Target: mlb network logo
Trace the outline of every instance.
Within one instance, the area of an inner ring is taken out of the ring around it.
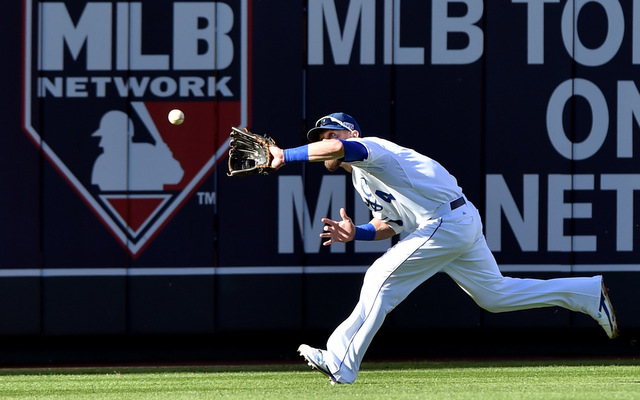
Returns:
[[[155,0],[129,2],[43,1],[24,0],[24,86],[23,123],[25,132],[132,256],[137,257],[226,155],[230,126],[247,126],[249,118],[249,0],[218,2],[190,2]],[[184,124],[178,128],[167,123],[167,113],[174,108],[182,109],[187,116]]]

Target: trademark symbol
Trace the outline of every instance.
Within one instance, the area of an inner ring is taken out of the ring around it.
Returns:
[[[215,205],[216,201],[216,193],[214,192],[197,192],[198,202],[199,205]]]

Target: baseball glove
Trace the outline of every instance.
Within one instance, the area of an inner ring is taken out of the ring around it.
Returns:
[[[275,142],[272,138],[250,132],[246,127],[242,130],[232,126],[231,137],[229,147],[228,176],[244,176],[256,174],[269,174],[273,169],[271,165],[273,157],[269,150],[269,146],[276,146]]]

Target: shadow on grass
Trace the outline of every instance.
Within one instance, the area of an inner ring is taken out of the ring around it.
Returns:
[[[109,375],[173,373],[191,374],[293,372],[301,372],[312,371],[304,363],[266,364],[259,362],[255,364],[233,365],[194,365],[178,366],[174,365],[166,366],[132,366],[64,367],[14,368],[0,369],[0,376],[33,375]],[[395,370],[402,369],[419,369],[428,370],[464,368],[499,368],[577,366],[640,366],[640,360],[635,358],[610,358],[592,359],[555,359],[533,360],[496,359],[488,360],[466,360],[462,359],[429,361],[422,360],[410,361],[365,361],[362,366],[363,371]]]

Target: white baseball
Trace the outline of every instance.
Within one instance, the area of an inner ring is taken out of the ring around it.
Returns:
[[[174,125],[179,125],[183,123],[185,118],[184,114],[181,110],[177,109],[174,109],[169,112],[168,117],[169,122]]]

